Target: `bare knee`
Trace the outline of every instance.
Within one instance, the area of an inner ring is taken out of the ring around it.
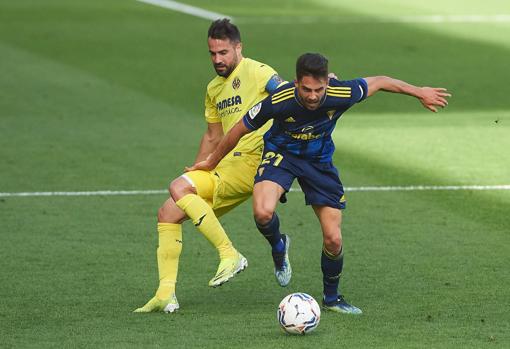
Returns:
[[[188,194],[196,193],[196,192],[192,185],[182,177],[178,177],[171,182],[169,188],[169,192],[172,198],[176,201]]]
[[[159,224],[160,223],[169,223],[168,220],[168,213],[167,213],[164,205],[158,209],[158,213],[157,215]]]
[[[261,205],[254,208],[254,217],[256,222],[260,225],[264,225],[268,224],[271,220],[273,216],[274,212],[275,211],[271,209],[263,206],[264,205]]]
[[[186,220],[187,216],[175,203],[175,202],[171,197],[159,208],[157,216],[159,223],[170,223],[179,224]]]
[[[339,235],[336,234],[332,236],[328,236],[324,237],[324,246],[327,251],[332,254],[335,255],[339,254],[341,250],[342,246],[342,240]]]

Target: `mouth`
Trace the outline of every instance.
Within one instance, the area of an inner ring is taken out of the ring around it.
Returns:
[[[219,76],[226,77],[230,74],[231,70],[229,66],[222,64],[213,65],[216,72]]]
[[[317,109],[319,105],[319,101],[314,101],[316,102],[307,102],[307,103],[306,107],[311,110],[313,110]]]

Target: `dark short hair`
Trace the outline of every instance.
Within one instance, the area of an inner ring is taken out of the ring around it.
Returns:
[[[239,30],[236,25],[232,24],[228,18],[222,18],[224,19],[219,19],[213,22],[209,28],[208,33],[209,38],[225,40],[225,39],[229,39],[231,42],[236,43],[241,42],[241,38]]]
[[[322,55],[318,53],[305,53],[298,58],[296,64],[296,76],[298,81],[305,76],[311,76],[315,78],[328,78],[328,62],[327,58]]]

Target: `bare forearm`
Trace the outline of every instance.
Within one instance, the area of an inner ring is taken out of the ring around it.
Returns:
[[[195,164],[196,163],[203,161],[213,152],[223,137],[223,128],[221,123],[207,123],[207,129],[202,138],[200,144],[199,150],[195,160]]]
[[[201,170],[211,170],[215,168],[218,164],[227,154],[233,150],[239,141],[243,136],[252,131],[245,127],[242,121],[240,121],[225,135],[216,147],[215,150],[208,155],[205,160],[196,163],[190,167],[185,167],[186,171]]]
[[[222,138],[211,138],[207,133],[202,137],[198,153],[195,160],[195,164],[206,159],[208,155],[212,153],[220,142]]]
[[[400,80],[385,76],[375,76],[377,77],[364,78],[367,82],[368,86],[368,96],[372,95],[379,91],[384,91],[388,92],[404,94],[420,98],[421,94],[421,88]]]
[[[421,94],[421,88],[410,84],[400,80],[391,78],[388,78],[389,80],[383,90],[388,92],[404,94],[420,98]]]
[[[417,98],[422,104],[426,108],[434,112],[437,112],[437,106],[442,108],[448,105],[447,98],[451,96],[445,88],[418,87],[397,79],[384,76],[377,76],[365,78],[368,88],[367,96],[371,96],[379,91],[383,91],[407,95]]]

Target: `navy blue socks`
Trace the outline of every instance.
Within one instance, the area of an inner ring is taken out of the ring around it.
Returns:
[[[256,226],[261,233],[267,240],[272,247],[272,251],[275,252],[280,253],[284,252],[285,245],[282,239],[282,236],[280,232],[279,227],[280,226],[278,217],[275,211],[270,221],[265,225],[259,225],[256,221]]]
[[[343,267],[343,248],[337,256],[332,254],[323,247],[321,258],[321,267],[323,274],[324,300],[326,303],[330,303],[336,301],[338,297],[338,292],[340,277]]]

